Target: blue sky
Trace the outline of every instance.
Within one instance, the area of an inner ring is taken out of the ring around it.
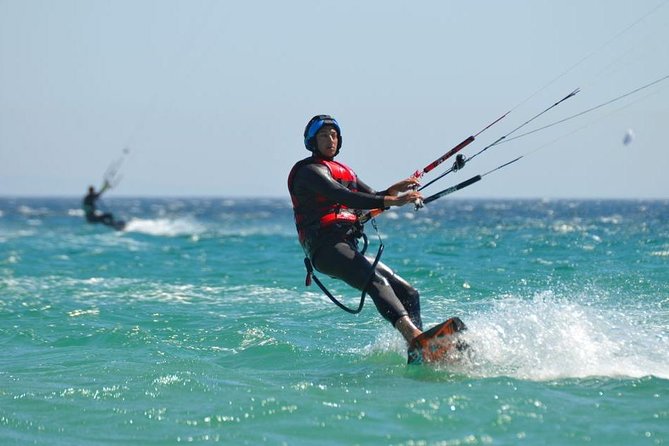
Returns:
[[[286,197],[286,178],[292,164],[308,154],[301,143],[304,126],[312,114],[333,114],[342,126],[344,143],[339,160],[351,166],[370,186],[382,189],[422,167],[511,108],[512,112],[462,152],[469,156],[580,86],[582,91],[522,130],[529,130],[588,109],[669,74],[669,7],[666,0],[510,1],[292,1],[58,0],[0,0],[0,196],[79,196],[89,184],[99,185],[106,167],[129,146],[130,155],[122,167],[123,181],[110,193],[119,196],[179,196]],[[669,149],[665,129],[669,123],[669,84],[667,80],[636,94],[553,128],[490,149],[457,174],[445,177],[425,192],[434,192],[523,154],[527,157],[459,193],[458,197],[615,198],[669,198]],[[628,145],[622,142],[629,128],[636,135]]]

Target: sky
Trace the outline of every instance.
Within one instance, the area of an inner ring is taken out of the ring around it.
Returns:
[[[352,167],[366,184],[381,190],[419,170],[508,111],[509,115],[481,134],[462,153],[469,157],[580,87],[581,91],[508,137],[515,136],[587,110],[669,75],[669,0],[564,0],[454,1],[344,0],[340,1],[92,0],[0,0],[0,196],[81,196],[89,185],[100,186],[109,164],[122,158],[118,184],[107,194],[119,197],[198,196],[287,198],[286,178],[292,165],[309,154],[303,146],[303,127],[314,114],[332,114],[342,127],[343,145],[338,160]],[[456,194],[463,198],[669,198],[669,142],[664,132],[669,124],[669,83],[669,79],[566,122],[487,150],[458,172],[445,177],[423,192],[428,195],[520,156],[524,158]],[[425,183],[444,170],[440,167],[424,176]]]

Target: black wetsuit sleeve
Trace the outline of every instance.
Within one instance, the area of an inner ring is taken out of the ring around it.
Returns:
[[[361,180],[358,177],[357,182],[358,190],[361,192],[374,195],[378,197],[380,196],[382,197],[386,195],[388,195],[386,191],[376,191],[370,187]]]
[[[348,189],[333,179],[326,167],[314,164],[310,164],[302,167],[295,175],[294,186],[296,190],[308,190],[313,193],[321,195],[352,209],[369,209],[382,208],[384,205],[382,195],[378,195],[374,190],[359,180],[357,180],[359,191],[355,192]]]

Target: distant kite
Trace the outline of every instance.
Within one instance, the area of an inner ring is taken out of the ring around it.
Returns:
[[[624,145],[628,145],[632,143],[635,137],[634,131],[632,129],[628,129],[625,134],[623,138],[623,143]]]

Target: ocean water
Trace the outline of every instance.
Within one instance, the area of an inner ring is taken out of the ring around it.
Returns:
[[[137,199],[108,197],[106,206],[129,222],[124,232],[84,223],[77,199],[0,198],[0,445],[167,445],[171,444],[314,445],[669,445],[669,201],[471,200],[444,199],[418,212],[402,208],[376,218],[386,247],[383,260],[420,290],[426,326],[457,315],[470,327],[465,336],[473,352],[458,365],[407,366],[404,341],[378,314],[370,298],[361,314],[354,317],[336,308],[316,287],[304,287],[305,275],[288,199]],[[323,276],[329,288],[351,305],[357,304],[359,293]],[[376,250],[374,230],[369,226],[372,253]]]

